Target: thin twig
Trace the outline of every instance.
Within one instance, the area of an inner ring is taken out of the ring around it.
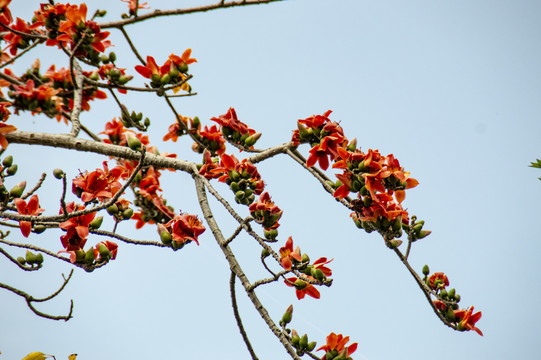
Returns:
[[[122,26],[136,23],[153,18],[164,16],[187,14],[200,12],[204,12],[217,9],[226,8],[249,5],[253,5],[266,4],[283,0],[252,0],[248,1],[244,0],[245,1],[234,1],[227,3],[222,2],[215,4],[186,9],[164,10],[156,10],[153,12],[137,16],[139,17],[118,21],[99,24],[102,29],[112,28],[113,27],[118,28]]]
[[[42,173],[41,177],[40,178],[34,187],[22,196],[21,199],[23,199],[23,200],[27,198],[36,192],[42,185],[47,175],[45,174],[47,173]]]
[[[123,26],[119,26],[118,29],[121,31],[129,45],[131,49],[134,54],[143,65],[144,66],[146,66],[146,62],[145,61],[141,56],[132,42],[126,31]]]
[[[243,325],[238,308],[236,298],[235,287],[235,283],[236,275],[232,270],[230,280],[230,291],[231,297],[234,316],[238,327],[242,337],[253,360],[259,360],[253,349]]]

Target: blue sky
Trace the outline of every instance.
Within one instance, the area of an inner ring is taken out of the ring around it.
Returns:
[[[360,345],[353,359],[481,359],[536,359],[541,316],[539,280],[541,172],[527,165],[540,156],[541,108],[540,3],[535,1],[344,1],[297,0],[154,20],[126,28],[143,55],[153,55],[160,64],[170,55],[191,47],[199,63],[192,65],[194,97],[178,99],[177,106],[183,116],[199,116],[204,122],[234,106],[240,119],[263,134],[258,146],[269,147],[289,140],[297,120],[332,109],[331,119],[341,122],[348,138],[357,137],[359,146],[393,154],[421,185],[409,191],[404,204],[410,212],[425,220],[433,235],[415,244],[410,261],[418,271],[427,262],[432,271],[444,271],[461,296],[463,307],[473,305],[484,314],[478,325],[486,336],[452,331],[439,322],[407,271],[377,235],[357,231],[345,209],[324,193],[316,181],[285,156],[274,158],[258,167],[274,200],[284,211],[280,231],[283,243],[289,235],[312,257],[330,256],[335,279],[332,288],[322,290],[322,299],[297,301],[293,291],[282,284],[271,285],[256,292],[277,322],[287,305],[294,304],[293,327],[322,344],[330,331],[348,335]],[[57,314],[67,311],[70,298],[75,300],[75,316],[67,324],[34,317],[20,298],[0,291],[0,357],[17,360],[33,350],[56,354],[58,360],[77,352],[81,359],[171,359],[249,359],[233,319],[228,291],[229,268],[209,231],[201,237],[201,247],[190,246],[178,252],[121,245],[117,260],[89,275],[79,270],[62,296],[40,308]],[[72,175],[99,167],[104,158],[62,150],[12,145],[8,148],[29,183],[35,182],[41,173],[59,166]],[[124,102],[152,119],[150,138],[162,151],[175,152],[182,158],[199,160],[190,150],[190,141],[159,144],[173,117],[158,98],[136,95],[122,96]],[[0,262],[2,281],[43,297],[56,287],[70,268],[46,258],[46,267],[36,273],[21,273],[6,261]],[[238,302],[259,359],[282,359],[287,355],[243,296]],[[162,178],[165,192],[177,210],[200,214],[189,176],[166,172]],[[260,250],[249,238],[239,238],[233,246],[251,281],[266,275],[258,262]],[[82,115],[82,121],[97,133],[118,112],[110,100],[92,103],[93,112]],[[60,132],[66,129],[52,120],[24,115],[11,122],[21,129]],[[56,213],[60,185],[50,176],[41,195],[42,205]],[[135,60],[114,30],[110,36],[121,64],[134,74]],[[12,1],[13,15],[29,19],[39,1]],[[91,1],[88,8],[109,8],[108,21],[127,8],[119,1]],[[40,56],[43,70],[55,61],[59,68],[67,63],[54,52],[32,52],[27,63]],[[29,241],[54,249],[59,248],[60,232],[50,231]],[[119,231],[138,239],[158,239],[153,228],[136,233],[132,224],[121,224]],[[218,205],[215,212],[226,233],[235,227]],[[150,1],[152,9],[172,7],[168,1]],[[198,1],[183,1],[180,6],[193,6]],[[24,71],[25,66],[13,66],[14,71]],[[134,83],[143,84],[143,79],[136,75]]]

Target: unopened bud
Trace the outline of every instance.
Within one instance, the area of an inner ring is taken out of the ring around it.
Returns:
[[[47,228],[43,225],[39,224],[40,225],[35,225],[33,228],[33,230],[36,234],[40,234],[44,232],[46,229]]]
[[[102,243],[101,242],[98,246],[98,250],[100,255],[100,259],[104,261],[108,261],[111,254],[110,251],[106,245]]]
[[[57,168],[53,170],[53,174],[56,179],[62,179],[64,175],[64,171],[58,168]]]
[[[18,257],[17,258],[17,262],[21,265],[25,265],[26,263],[26,262],[25,258],[24,258],[20,256]]]
[[[300,279],[297,279],[294,284],[295,288],[298,290],[303,290],[307,285],[307,283]]]
[[[95,258],[95,253],[93,248],[91,248],[87,251],[86,251],[84,260],[87,264],[91,264],[94,262]]]
[[[26,181],[22,181],[16,185],[11,189],[10,194],[11,197],[18,198],[22,196],[22,192],[23,193],[26,186]]]
[[[281,323],[285,325],[286,324],[290,323],[292,319],[293,310],[293,306],[291,304],[286,310],[281,320]]]
[[[32,265],[36,263],[36,255],[31,252],[29,251],[31,250],[27,250],[26,253],[25,257],[26,261],[27,264]]]
[[[429,266],[425,264],[422,269],[422,273],[426,276],[430,273]]]
[[[125,219],[129,219],[133,216],[134,212],[134,210],[130,208],[124,210],[122,214],[122,218]]]
[[[13,161],[13,157],[14,156],[11,155],[7,156],[3,159],[2,164],[4,167],[8,168],[12,165]]]
[[[132,150],[139,151],[141,148],[142,144],[140,140],[140,139],[135,136],[129,136],[127,140],[128,145]]]
[[[114,204],[110,206],[106,209],[109,214],[111,215],[115,215],[119,210],[117,205],[115,204]]]
[[[95,229],[99,229],[103,222],[103,216],[98,216],[97,218],[96,216],[88,226],[88,228],[93,230]]]

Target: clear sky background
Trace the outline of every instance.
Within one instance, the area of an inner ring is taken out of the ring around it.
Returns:
[[[297,120],[332,109],[331,120],[340,121],[348,138],[357,137],[361,149],[376,148],[385,154],[393,153],[421,185],[409,191],[404,204],[410,212],[425,220],[433,235],[415,244],[410,260],[418,271],[426,262],[433,271],[444,271],[462,298],[462,307],[473,305],[484,314],[478,325],[486,336],[455,332],[440,323],[406,269],[378,236],[357,230],[349,218],[349,212],[322,191],[320,185],[288,157],[278,157],[258,166],[274,201],[284,210],[277,249],[289,236],[315,259],[323,255],[333,259],[334,285],[321,291],[322,298],[298,301],[292,289],[278,283],[256,291],[277,322],[290,302],[295,308],[292,326],[322,345],[331,331],[348,335],[360,345],[353,359],[538,359],[541,313],[540,266],[541,171],[527,166],[541,155],[541,65],[541,4],[537,1],[357,1],[292,0],[279,3],[152,20],[126,28],[143,55],[153,55],[161,65],[172,51],[178,55],[190,46],[199,63],[192,65],[194,97],[175,100],[182,116],[199,116],[204,122],[234,106],[240,119],[263,134],[258,147],[269,147],[289,140]],[[20,359],[32,350],[52,353],[59,360],[77,352],[80,360],[159,359],[250,359],[233,320],[229,294],[229,268],[209,231],[200,238],[201,246],[190,245],[178,252],[120,244],[118,259],[89,275],[78,269],[62,296],[38,308],[53,313],[67,313],[70,298],[75,300],[74,318],[67,323],[41,319],[31,313],[22,299],[4,291],[0,292],[0,359]],[[103,157],[13,144],[8,148],[29,184],[35,183],[41,173],[59,166],[72,175],[101,166]],[[200,160],[190,150],[191,141],[159,143],[174,118],[160,99],[132,94],[121,98],[131,109],[142,111],[152,119],[150,142],[185,159]],[[54,291],[70,268],[49,258],[40,272],[22,273],[5,259],[0,262],[1,281],[19,287],[38,297]],[[260,359],[282,359],[288,356],[238,287],[239,302],[244,322]],[[162,177],[166,197],[178,210],[200,214],[189,176],[167,172]],[[240,238],[232,245],[251,281],[266,275],[258,261],[260,251],[250,238]],[[119,112],[111,100],[92,102],[93,112],[82,114],[82,121],[97,133]],[[53,120],[25,115],[9,120],[21,130],[67,131]],[[111,30],[119,63],[136,76],[133,85],[145,82],[133,69],[136,62],[117,31]],[[60,183],[50,176],[39,198],[51,214],[57,212]],[[97,8],[110,10],[105,20],[116,20],[127,5],[116,1],[88,1],[90,14]],[[68,62],[56,52],[32,52],[26,65],[39,56],[45,71],[54,62],[59,68]],[[60,250],[60,230],[30,237],[31,243]],[[13,0],[11,7],[14,16],[30,19],[39,2]],[[158,240],[152,227],[136,233],[133,222],[120,225],[119,232],[137,239]],[[150,1],[151,9],[195,6],[199,1]],[[215,211],[227,234],[235,226],[218,205]],[[22,65],[12,67],[17,74],[27,69]],[[10,240],[23,240],[17,230]],[[88,244],[103,240],[90,237]]]

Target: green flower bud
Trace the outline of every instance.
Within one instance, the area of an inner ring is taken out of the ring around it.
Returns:
[[[178,70],[183,73],[187,73],[189,68],[188,69],[188,64],[187,64],[185,62],[181,63],[181,64],[177,66]]]
[[[122,218],[126,220],[126,219],[130,219],[133,216],[134,210],[130,208],[124,210],[122,214]]]
[[[130,138],[129,136],[127,142],[129,147],[133,150],[138,151],[141,149],[142,144],[139,138],[135,137],[136,136],[131,136]]]
[[[12,165],[13,161],[13,157],[14,156],[11,155],[7,156],[3,159],[2,164],[4,167],[8,168]]]
[[[242,199],[245,197],[245,192],[241,190],[240,190],[238,191],[237,191],[235,195],[237,199],[241,200]]]
[[[85,254],[84,250],[80,249],[76,251],[76,262],[79,263],[83,262],[85,259]]]
[[[159,84],[161,81],[161,76],[158,74],[152,74],[151,77],[151,82],[154,83]]]
[[[283,315],[281,322],[284,324],[286,324],[290,323],[292,319],[293,307],[291,304],[286,310],[284,314]]]
[[[454,312],[450,306],[447,310],[446,316],[447,320],[451,322],[455,322],[456,320],[456,318]]]
[[[98,249],[100,256],[101,260],[106,261],[108,261],[111,255],[110,251],[105,244],[101,243],[98,245]]]
[[[300,279],[297,279],[294,284],[295,288],[298,290],[303,290],[307,285],[307,283]]]
[[[453,288],[451,288],[448,292],[448,296],[450,299],[454,299],[456,292],[457,291]]]
[[[233,181],[238,182],[241,178],[241,176],[237,171],[233,170],[229,172],[229,179],[230,177]]]
[[[460,302],[461,296],[459,294],[455,294],[454,297],[454,298],[457,303]]]
[[[300,339],[299,344],[299,348],[304,349],[306,349],[308,344],[308,339],[307,334],[304,334]]]
[[[347,148],[348,151],[353,152],[356,150],[357,144],[357,139],[355,138],[353,138],[348,145]]]
[[[103,64],[108,64],[110,61],[108,56],[104,54],[102,54],[99,59],[100,59]]]
[[[102,225],[103,221],[103,216],[97,216],[99,217],[95,217],[92,222],[88,225],[89,229],[93,229],[91,230],[98,229]]]
[[[431,234],[431,231],[429,230],[421,230],[417,236],[418,239],[421,239],[426,237]]]
[[[307,262],[311,261],[310,260],[309,256],[305,253],[303,253],[301,258],[303,263]]]
[[[318,269],[315,270],[315,273],[314,278],[315,278],[320,281],[322,281],[326,278],[322,270],[318,268]]]
[[[10,192],[10,196],[14,198],[18,198],[22,196],[22,192],[23,193],[26,186],[26,181],[22,181],[13,187]]]
[[[170,83],[171,77],[169,74],[166,74],[161,77],[160,81],[162,85],[166,85]]]
[[[13,164],[15,165],[12,165],[7,169],[6,174],[10,176],[15,175],[18,169],[18,165],[17,164]]]
[[[109,55],[109,60],[112,62],[116,61],[117,57],[115,53],[113,52],[112,51]]]
[[[235,192],[239,191],[239,186],[237,182],[233,182],[230,184],[230,188],[233,192],[237,193]]]
[[[99,76],[98,72],[95,71],[91,73],[89,77],[90,80],[97,81],[99,80]]]
[[[112,205],[107,208],[107,212],[111,215],[115,215],[119,210],[116,204],[114,204]]]
[[[170,245],[172,241],[172,235],[167,231],[162,231],[160,234],[160,238],[163,244],[166,245]]]
[[[430,273],[429,266],[425,264],[422,269],[422,273],[426,276]]]
[[[312,351],[315,347],[317,343],[318,342],[315,341],[308,343],[306,350],[308,351]]]
[[[21,265],[25,265],[26,263],[26,262],[25,258],[24,258],[20,256],[18,257],[17,258],[17,262]]]
[[[64,173],[62,169],[57,168],[53,170],[53,174],[56,179],[62,179],[64,177]]]
[[[29,250],[27,250],[26,253],[26,262],[28,265],[32,265],[36,263],[36,255],[34,254]]]
[[[300,340],[300,336],[295,332],[295,333],[296,334],[292,335],[291,342],[294,347],[298,347],[299,345]]]
[[[40,225],[34,225],[33,229],[36,234],[40,234],[44,232],[46,229],[47,228],[43,225],[39,224]]]
[[[86,251],[84,260],[86,264],[91,264],[94,262],[95,258],[95,253],[93,248],[91,248],[87,251]]]
[[[262,260],[263,259],[269,256],[270,254],[271,253],[267,250],[269,249],[263,248],[261,255]]]
[[[38,266],[42,264],[44,260],[43,255],[41,253],[37,253],[35,257],[35,262]]]
[[[198,116],[195,116],[192,121],[192,128],[196,128],[195,129],[199,128],[200,124],[200,118],[199,120]]]

